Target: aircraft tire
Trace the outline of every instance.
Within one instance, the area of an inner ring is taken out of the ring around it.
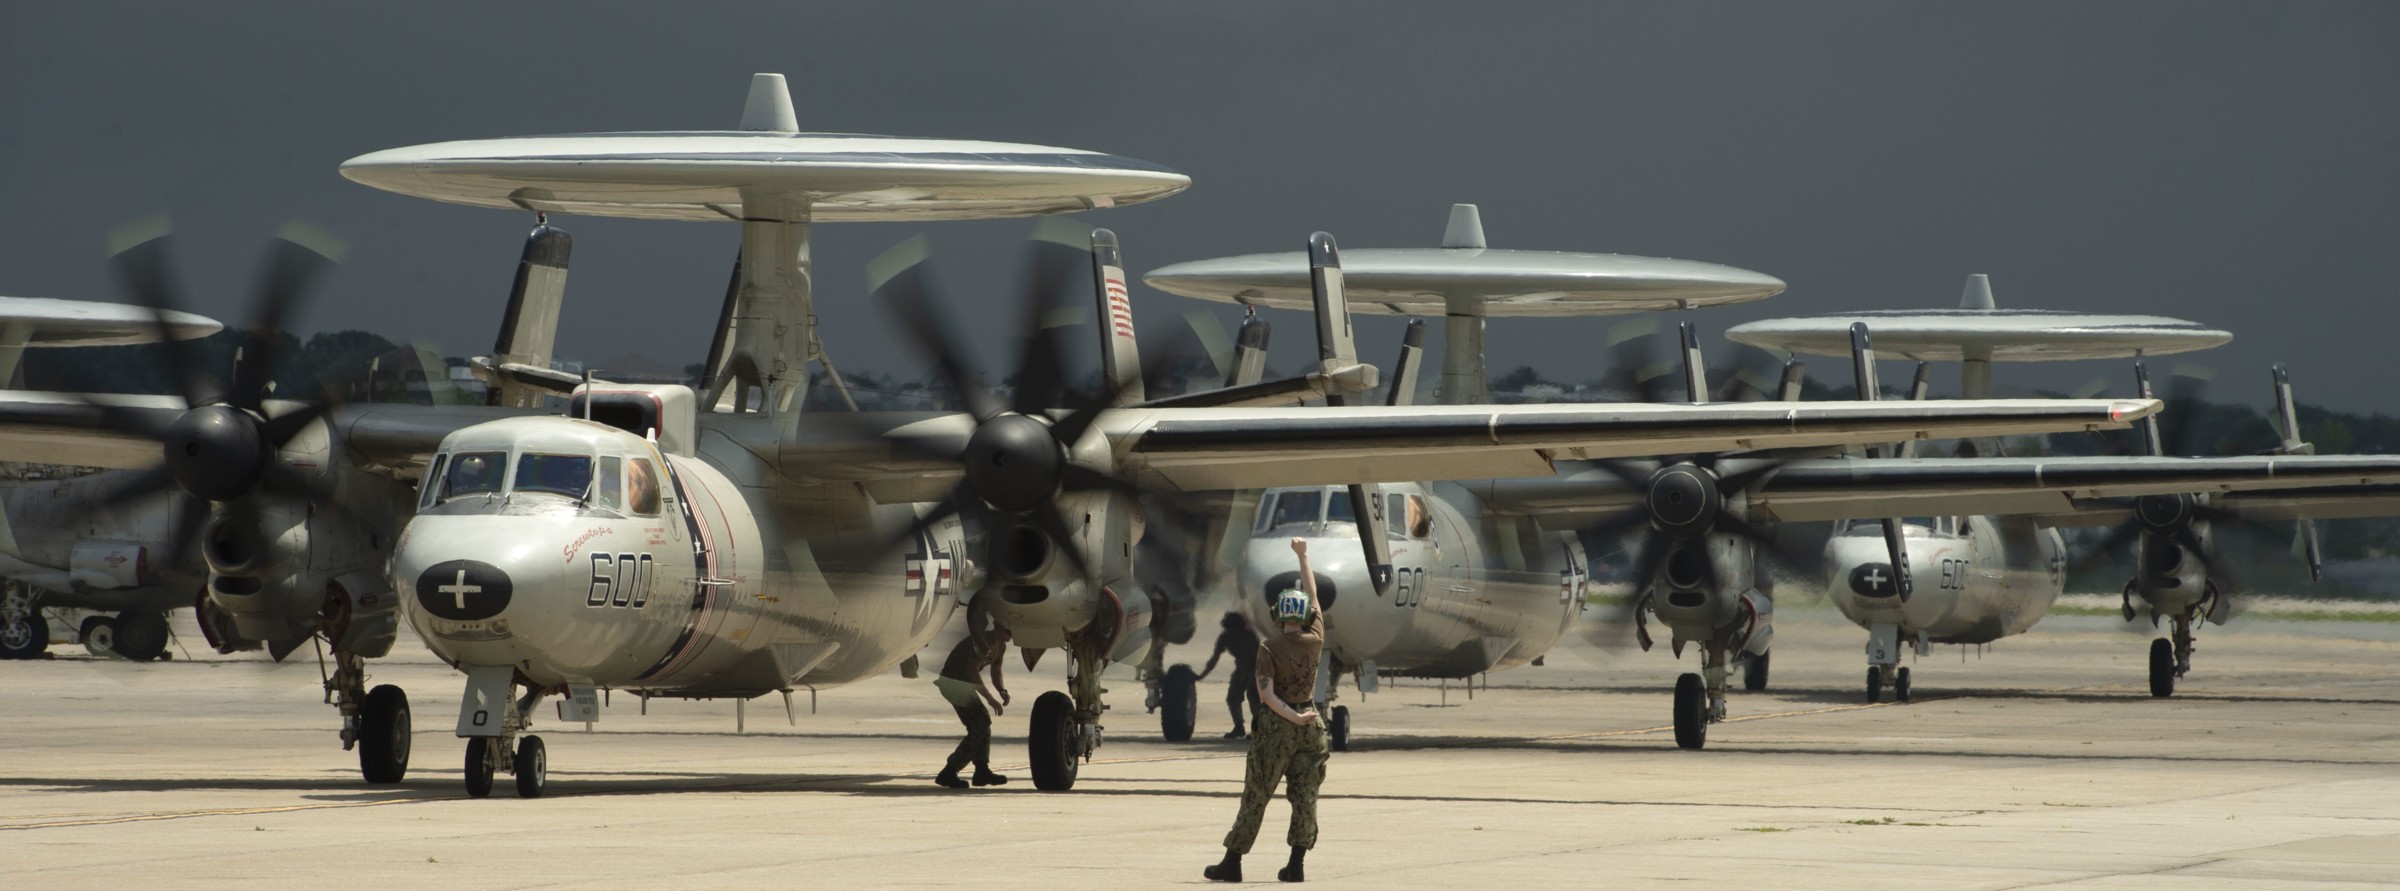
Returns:
[[[115,621],[104,617],[94,616],[86,619],[79,628],[79,638],[88,654],[97,657],[108,657],[116,655],[114,645],[116,634]]]
[[[16,660],[37,658],[46,650],[49,640],[48,620],[36,609],[19,618],[7,621],[4,626],[0,626],[0,659]]]
[[[1346,706],[1334,706],[1330,711],[1330,718],[1328,723],[1329,745],[1331,751],[1341,752],[1346,751],[1350,728],[1349,711]]]
[[[1880,669],[1876,666],[1871,666],[1867,669],[1865,702],[1872,704],[1880,702],[1883,684]]]
[[[489,796],[493,787],[493,771],[488,752],[497,741],[494,737],[470,737],[467,742],[464,764],[465,789],[470,798],[484,798]]]
[[[1767,690],[1769,682],[1770,653],[1760,653],[1746,660],[1744,672],[1744,690],[1751,692],[1758,692]]]
[[[362,709],[358,752],[361,771],[366,782],[378,785],[396,784],[402,781],[408,768],[412,731],[410,707],[404,691],[395,685],[379,685],[367,693]]]
[[[1909,668],[1901,667],[1896,670],[1893,685],[1894,697],[1897,702],[1906,703],[1911,702],[1911,673]]]
[[[2172,643],[2166,638],[2155,638],[2152,643],[2149,661],[2149,686],[2151,695],[2155,698],[2167,698],[2173,695],[2175,684],[2175,660]]]
[[[519,741],[514,759],[515,786],[519,797],[529,799],[542,797],[546,791],[546,747],[538,736],[527,735]]]
[[[1705,684],[1698,673],[1685,673],[1679,677],[1675,688],[1674,705],[1674,728],[1677,745],[1681,748],[1696,750],[1703,748],[1706,740],[1708,700]]]
[[[169,638],[168,624],[163,613],[153,611],[133,612],[119,612],[115,618],[115,634],[112,647],[117,654],[131,661],[140,662],[156,661],[165,654]]]
[[[1036,788],[1043,791],[1066,791],[1071,789],[1075,780],[1080,760],[1074,746],[1073,705],[1071,698],[1063,692],[1056,690],[1043,693],[1036,701],[1031,713],[1029,736],[1030,766]]]
[[[1187,742],[1193,737],[1197,718],[1197,675],[1188,665],[1178,664],[1168,668],[1162,683],[1159,714],[1163,739],[1170,742]]]

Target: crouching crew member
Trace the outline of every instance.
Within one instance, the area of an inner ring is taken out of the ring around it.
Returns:
[[[1004,705],[1011,700],[1002,677],[1001,663],[1012,635],[1006,627],[985,628],[988,617],[983,609],[970,608],[968,617],[969,633],[950,653],[934,683],[958,715],[967,732],[934,782],[949,788],[967,788],[969,781],[958,776],[961,769],[971,763],[975,769],[972,786],[1004,785],[1009,779],[992,771],[989,767],[992,715],[1004,712]],[[980,676],[988,669],[991,682],[988,689]]]

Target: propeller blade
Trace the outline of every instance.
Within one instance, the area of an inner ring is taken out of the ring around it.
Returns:
[[[997,415],[1004,409],[995,396],[963,364],[967,351],[942,322],[937,288],[930,267],[930,255],[922,235],[903,242],[868,263],[869,290],[908,333],[921,357],[934,362],[938,373],[971,415],[981,422]]]
[[[1060,404],[1067,395],[1065,349],[1053,320],[1059,322],[1050,305],[1057,286],[1064,277],[1064,263],[1054,256],[1057,246],[1036,240],[1029,248],[1031,272],[1020,298],[1025,316],[1020,337],[1021,346],[1010,407],[1017,413],[1031,415]]]
[[[1902,522],[1900,518],[1895,517],[1882,520],[1882,531],[1894,577],[1894,589],[1900,601],[1905,602],[1913,595],[1913,580],[1911,576]]]
[[[171,242],[171,225],[164,214],[133,222],[112,232],[109,237],[110,265],[122,285],[139,304],[150,310],[158,349],[164,354],[168,380],[189,407],[222,400],[222,388],[216,379],[205,371],[195,349],[173,335],[167,316],[181,306],[167,253]]]
[[[261,408],[269,390],[292,317],[302,305],[308,288],[347,251],[342,241],[325,230],[299,220],[286,224],[269,246],[262,266],[259,302],[249,328],[244,332],[242,349],[234,371],[230,400],[238,407],[255,412]]]

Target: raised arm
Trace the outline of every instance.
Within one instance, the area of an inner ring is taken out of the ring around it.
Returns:
[[[1311,615],[1321,615],[1314,575],[1311,567],[1305,538],[1296,536],[1290,539],[1291,547],[1297,556],[1300,588],[1308,600]]]

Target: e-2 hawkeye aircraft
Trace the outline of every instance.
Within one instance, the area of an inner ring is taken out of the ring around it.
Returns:
[[[1879,519],[1929,493],[1997,507],[2010,497],[2053,505],[2072,499],[2154,497],[2201,488],[2230,493],[2332,486],[2364,487],[2394,479],[2400,464],[2387,458],[2339,456],[2266,459],[1930,459],[1912,464],[1787,453],[1724,454],[1696,452],[1678,460],[1563,463],[1556,477],[1386,485],[1396,504],[1325,487],[1273,491],[1257,503],[1253,540],[1241,574],[1244,595],[1276,591],[1289,577],[1272,547],[1297,531],[1309,533],[1321,591],[1336,591],[1328,606],[1328,646],[1370,689],[1378,672],[1453,677],[1532,660],[1554,642],[1573,612],[1557,609],[1562,601],[1580,608],[1587,564],[1568,533],[1597,530],[1602,538],[1637,532],[1634,621],[1657,618],[1671,630],[1674,651],[1698,644],[1702,669],[1678,678],[1674,708],[1676,738],[1687,749],[1704,746],[1707,726],[1725,717],[1728,670],[1736,660],[1746,663],[1751,689],[1764,688],[1774,607],[1760,559],[1778,548],[1761,526],[1780,520]],[[1291,257],[1200,261],[1153,272],[1151,283],[1173,292],[1262,303],[1292,291]],[[1711,393],[1689,323],[1681,329],[1682,381],[1692,404],[1705,403]],[[1887,567],[1896,544],[1862,523],[1835,545],[1871,545]],[[1928,603],[1948,602],[1963,583],[1933,571]],[[1523,573],[1513,586],[1496,585],[1487,572],[1535,565],[1557,573]],[[1798,398],[1799,368],[1791,364],[1782,376],[1783,405]],[[1388,559],[1407,587],[1377,585],[1375,567]],[[1386,507],[1381,516],[1355,509],[1359,503]],[[1489,592],[1522,588],[1504,603]],[[1332,720],[1346,731],[1345,708],[1336,708]],[[1934,473],[1944,478],[1935,488],[1917,481]],[[1497,275],[1483,287],[1502,287],[1509,276]],[[1480,367],[1480,361],[1449,359],[1445,363]],[[1403,370],[1413,358],[1413,345],[1403,349]],[[1645,626],[1637,631],[1645,650],[1651,639]],[[2154,330],[2148,343],[2168,348]],[[1872,369],[1871,352],[1858,367]]]
[[[1897,561],[1882,540],[1888,520],[1839,524],[1825,551],[1823,583],[1842,613],[1868,631],[1866,699],[1876,702],[1886,689],[1905,702],[1911,694],[1910,670],[1898,664],[1905,650],[1924,656],[1932,643],[1982,644],[2027,631],[2047,614],[2073,566],[2131,543],[2136,546],[2135,576],[2123,586],[2123,615],[2132,622],[2140,605],[2169,632],[2150,644],[2148,682],[2152,696],[2167,697],[2190,668],[2195,632],[2203,619],[2222,625],[2231,614],[2235,574],[2214,556],[2217,523],[2298,520],[2298,548],[2314,578],[2320,563],[2313,519],[2400,514],[2400,502],[2382,487],[2381,457],[2314,456],[2314,447],[2301,439],[2288,374],[2280,364],[2273,369],[2275,444],[2260,455],[2198,459],[2163,457],[2183,451],[2177,437],[2162,437],[2158,419],[2144,419],[2143,457],[2033,458],[2062,489],[2051,493],[1988,486],[1981,459],[1901,459],[1857,467],[1885,483],[1906,544],[1906,558]],[[1989,395],[1991,362],[2134,359],[2138,393],[2153,395],[2143,359],[2221,345],[2232,335],[2186,321],[2158,317],[1996,309],[1987,275],[1970,276],[1958,310],[1857,313],[1752,322],[1728,331],[1734,341],[1786,353],[1838,353],[1845,345],[1857,357],[1862,392],[1874,392],[1874,349],[1850,328],[1872,324],[1881,350],[1919,360],[1915,394],[1922,399],[1930,362],[1960,361],[1963,394],[1972,399]],[[1787,521],[1827,518],[1815,503],[1824,493],[1856,485],[1855,476],[1789,467],[1762,514]],[[2085,558],[2070,554],[2059,528],[2114,526]],[[2253,486],[2216,472],[2276,478],[2273,486]],[[1961,454],[1996,451],[1998,443],[1963,442]],[[2190,430],[2190,418],[2168,417],[2176,431]],[[2197,400],[2179,397],[2168,401],[2170,413]],[[1903,588],[1892,583],[1902,577],[1932,581]]]
[[[38,658],[52,639],[44,607],[75,607],[114,613],[87,618],[75,632],[90,652],[149,662],[164,654],[170,638],[165,614],[201,599],[202,568],[186,537],[175,536],[187,518],[196,525],[206,509],[179,497],[137,500],[118,496],[130,473],[63,464],[29,465],[10,465],[0,487],[0,659]],[[0,297],[0,385],[16,378],[25,349],[122,345],[205,337],[222,329],[216,321],[189,314],[155,315],[137,306],[40,298]],[[202,624],[213,636],[212,617],[203,615]]]
[[[739,131],[577,135],[444,143],[378,152],[346,162],[343,175],[379,188],[473,205],[661,219],[739,220],[744,244],[702,387],[579,385],[568,417],[498,407],[365,406],[268,400],[251,354],[225,388],[206,386],[189,364],[181,399],[10,393],[0,404],[0,459],[47,460],[70,449],[86,462],[133,468],[217,505],[202,534],[212,597],[240,620],[330,636],[361,616],[388,616],[394,599],[431,649],[468,676],[458,723],[470,793],[487,794],[496,772],[512,772],[522,796],[545,790],[546,747],[525,732],[540,699],[560,694],[564,721],[584,718],[599,687],[656,695],[742,698],[851,681],[888,670],[919,651],[961,597],[985,598],[1021,647],[1068,650],[1069,693],[1047,693],[1032,709],[1032,758],[1037,787],[1065,790],[1101,739],[1101,669],[1142,652],[1153,612],[1129,573],[1141,489],[1187,491],[1544,474],[1562,459],[2122,428],[2159,407],[2145,400],[1998,400],[1919,405],[1158,407],[1145,406],[1121,270],[1096,269],[1107,320],[1105,392],[1061,411],[1055,349],[1035,348],[1013,401],[1002,403],[966,371],[958,336],[937,322],[922,250],[886,255],[870,276],[970,409],[962,412],[800,413],[808,364],[822,361],[809,288],[811,226],[846,219],[935,219],[1057,213],[1152,200],[1182,190],[1189,179],[1144,161],[1036,146],[800,133],[781,76],[757,77]],[[406,769],[405,700],[364,712],[362,767],[386,782]],[[323,258],[287,240],[270,268],[267,306],[282,306]],[[119,256],[146,302],[165,304],[154,238]],[[911,583],[908,571],[948,560],[955,566],[949,591]],[[1340,276],[1331,237],[1311,239],[1319,276]],[[1071,273],[1054,259],[1036,273],[1037,293]],[[340,671],[363,677],[364,650],[343,651]],[[1328,357],[1325,371],[1350,373],[1355,357]]]
[[[1227,517],[1236,544],[1225,549],[1245,610],[1263,627],[1273,595],[1293,585],[1288,539],[1309,538],[1318,594],[1327,615],[1328,678],[1318,691],[1322,706],[1344,673],[1355,673],[1360,691],[1374,693],[1383,677],[1459,679],[1536,662],[1563,637],[1583,609],[1590,563],[1577,534],[1485,509],[1482,499],[1459,482],[1409,481],[1373,486],[1307,486],[1246,493]],[[1337,282],[1312,275],[1306,253],[1272,253],[1182,262],[1151,271],[1143,280],[1159,290],[1200,299],[1313,312],[1320,323],[1320,354],[1352,351],[1351,345],[1324,339],[1348,331],[1348,313],[1444,317],[1444,341],[1436,399],[1443,405],[1490,403],[1484,347],[1487,318],[1582,317],[1724,305],[1762,299],[1784,290],[1783,281],[1761,273],[1713,263],[1632,255],[1490,248],[1476,204],[1453,204],[1439,247],[1345,250]],[[1414,405],[1426,325],[1420,317],[1408,325],[1385,405]],[[1332,705],[1326,710],[1332,747],[1346,749],[1352,721],[1348,705]],[[1188,738],[1190,709],[1172,701],[1162,717],[1168,739]],[[1339,392],[1327,396],[1329,406],[1357,397]]]

